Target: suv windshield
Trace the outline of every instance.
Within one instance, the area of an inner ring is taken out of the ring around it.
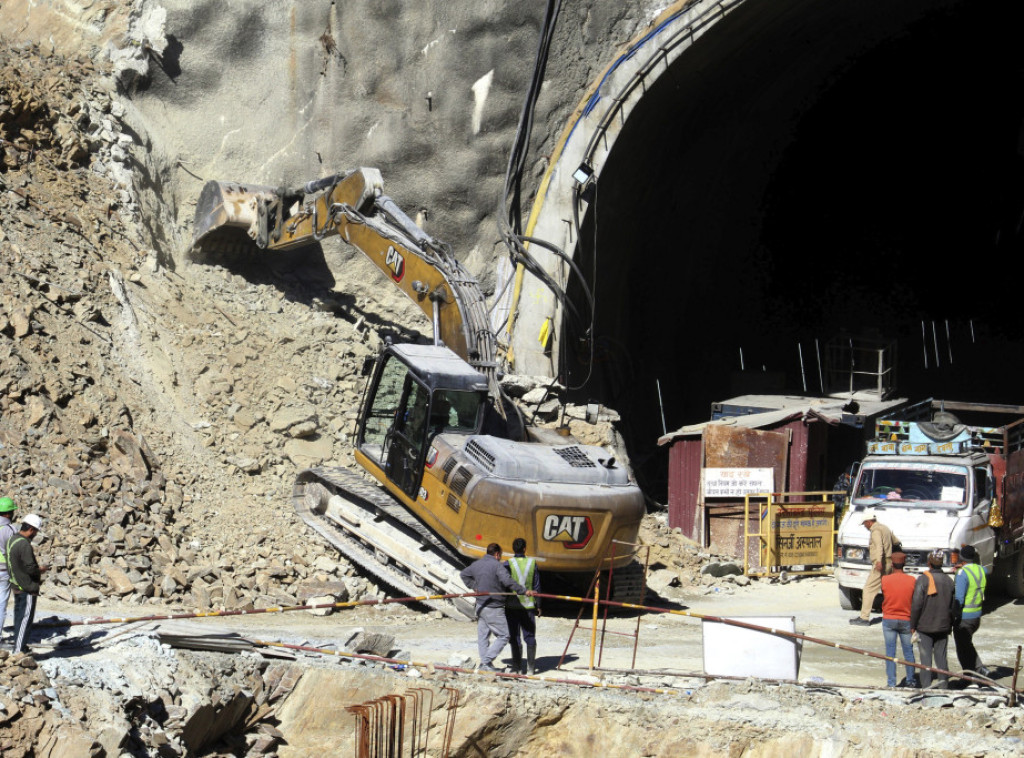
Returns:
[[[906,504],[925,503],[932,504],[939,503],[945,505],[960,507],[964,506],[967,490],[967,468],[949,465],[894,464],[879,464],[873,463],[862,468],[853,500],[876,500],[896,501]]]

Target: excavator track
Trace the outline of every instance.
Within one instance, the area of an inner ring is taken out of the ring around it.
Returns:
[[[300,517],[348,559],[377,580],[401,595],[412,597],[469,592],[457,575],[468,562],[442,541],[385,492],[361,479],[356,473],[342,467],[320,467],[299,472],[293,487],[293,506]],[[449,600],[425,600],[420,602],[454,619],[465,620],[474,618],[474,603],[471,599],[457,598]]]
[[[383,490],[363,480],[356,472],[340,467],[320,467],[299,472],[293,488],[293,507],[303,520],[360,569],[400,595],[414,597],[426,595],[465,593],[469,591],[458,578],[458,573],[469,561],[457,553]],[[612,601],[636,605],[643,604],[646,593],[645,569],[640,562],[633,560],[629,565],[614,570],[612,577]],[[593,574],[550,576],[551,586],[545,581],[544,592],[585,596]],[[458,598],[450,600],[427,600],[422,603],[458,620],[474,619],[474,602],[469,599]],[[608,571],[602,571],[602,584],[607,587]]]

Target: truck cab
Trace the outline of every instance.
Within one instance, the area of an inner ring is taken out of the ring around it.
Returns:
[[[970,427],[957,423],[935,424],[915,421],[879,420],[876,438],[868,443],[868,453],[859,466],[850,494],[850,506],[838,529],[836,576],[841,606],[846,609],[860,607],[861,592],[871,568],[868,553],[869,534],[860,521],[866,509],[874,512],[878,521],[891,529],[907,557],[906,571],[913,573],[926,570],[928,553],[940,548],[945,554],[944,572],[954,573],[961,546],[973,544],[987,573],[991,573],[1000,548],[997,530],[990,525],[998,499],[1000,479],[1005,472],[1005,459],[995,439],[1002,430]]]

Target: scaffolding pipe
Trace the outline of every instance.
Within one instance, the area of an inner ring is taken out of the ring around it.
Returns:
[[[816,644],[923,670],[987,686],[1002,686],[976,674],[959,673],[927,666],[878,653],[802,634],[687,610],[676,610],[608,600],[542,593],[535,593],[538,598],[589,604],[599,605],[680,616],[709,621]],[[390,603],[417,602],[428,599],[445,599],[487,596],[495,597],[510,596],[515,593],[485,593],[476,592],[443,595],[377,599],[366,601],[259,609],[252,611],[197,612],[192,614],[159,615],[149,617],[93,619],[82,621],[63,620],[34,625],[41,627],[55,627],[179,619],[237,615],[334,607],[349,607]],[[258,640],[248,640],[251,644],[269,647],[277,647],[394,664],[401,664],[460,672],[473,672],[469,669],[394,659]],[[663,692],[659,689],[578,682],[583,685],[651,692]],[[494,676],[519,679],[539,679],[573,684],[573,680],[557,680],[543,679],[534,675],[508,674],[497,672]],[[1010,689],[1011,695],[1019,693],[1016,683],[1019,660]]]
[[[701,672],[687,672],[669,671],[654,669],[627,669],[605,668],[599,667],[595,670],[609,673],[627,675],[687,678],[710,680],[745,681],[752,677],[736,675],[708,674]],[[788,679],[765,678],[757,677],[758,682],[773,684],[787,684],[797,686],[827,688],[836,688],[860,690],[876,690],[881,689],[876,685],[866,685],[846,684],[837,682]],[[937,691],[918,688],[900,688],[909,691],[921,693],[929,692],[933,694]]]
[[[474,592],[392,598],[368,599],[344,602],[270,607],[262,609],[253,609],[230,611],[201,611],[179,614],[167,614],[133,617],[118,617],[92,618],[76,621],[65,619],[33,624],[33,628],[48,628],[72,626],[176,620],[199,618],[237,616],[287,612],[304,610],[335,609],[372,605],[396,604],[463,598],[473,598],[490,594]]]
[[[606,604],[610,606],[674,615],[679,615],[723,624],[765,633],[780,637],[804,641],[883,660],[892,661],[898,665],[908,666],[987,686],[999,686],[991,680],[971,672],[974,676],[931,667],[878,653],[798,633],[749,623],[723,617],[697,613],[692,611],[667,609],[607,600],[595,600],[588,598],[537,593],[536,597],[560,600],[570,602]],[[1015,682],[1012,691],[1017,691]]]

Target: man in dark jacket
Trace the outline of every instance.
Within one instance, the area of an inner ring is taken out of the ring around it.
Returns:
[[[929,569],[917,577],[912,599],[910,624],[912,632],[916,631],[919,636],[919,651],[922,665],[948,670],[947,652],[948,638],[952,628],[952,603],[954,588],[953,580],[941,570],[945,556],[940,549],[928,554]],[[921,669],[920,682],[924,688],[932,685],[932,672]],[[939,674],[935,686],[942,689],[948,688],[948,675]]]
[[[509,641],[509,632],[505,615],[506,597],[502,594],[492,596],[484,595],[476,599],[476,612],[478,623],[478,647],[480,662],[479,669],[483,671],[497,671],[492,662]],[[534,596],[533,590],[528,590],[513,580],[507,567],[501,562],[502,548],[496,543],[490,543],[485,555],[460,572],[460,576],[465,584],[476,592],[491,593],[514,593]]]
[[[36,609],[36,602],[41,583],[41,574],[47,567],[38,565],[32,546],[32,540],[41,532],[42,520],[38,515],[32,514],[23,519],[19,532],[11,537],[3,547],[7,564],[11,586],[15,593],[14,612],[14,636],[13,653],[23,652],[33,623]]]

